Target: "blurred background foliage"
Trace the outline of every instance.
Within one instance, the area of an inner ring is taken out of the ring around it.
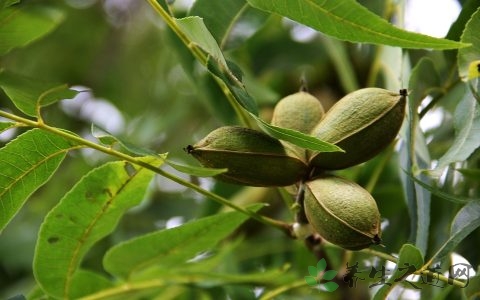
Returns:
[[[238,124],[235,114],[209,73],[193,60],[190,54],[145,1],[129,0],[64,0],[22,1],[21,5],[35,4],[58,7],[65,15],[65,19],[52,33],[26,47],[13,50],[1,58],[0,67],[20,74],[71,85],[82,91],[74,100],[63,101],[44,110],[43,115],[47,123],[89,137],[92,122],[137,145],[163,153],[168,152],[171,159],[187,164],[197,165],[183,150],[217,127],[227,124]],[[372,70],[381,47],[338,42],[278,16],[259,13],[252,18],[252,35],[231,40],[225,47],[225,55],[243,70],[247,87],[258,103],[261,116],[268,121],[276,102],[282,97],[297,91],[304,79],[308,84],[309,91],[319,97],[327,109],[351,89],[367,86],[387,86],[389,73],[387,69]],[[45,215],[59,200],[88,170],[111,158],[90,150],[72,152],[52,180],[33,195],[0,237],[0,297],[4,298],[30,289],[34,284],[31,267],[37,231]],[[101,260],[106,249],[122,240],[160,228],[175,226],[186,221],[215,213],[222,209],[219,205],[173,182],[157,176],[143,204],[126,215],[113,235],[103,240],[89,254],[83,265],[101,272]],[[316,264],[318,259],[299,241],[291,240],[280,232],[251,221],[246,224],[237,238],[243,239],[222,262],[222,272],[238,273],[289,266],[298,279],[307,275],[307,266]],[[395,252],[410,239],[408,213],[399,176],[398,153],[385,153],[365,164],[338,173],[363,185],[367,185],[379,165],[384,165],[372,193],[387,224],[383,236],[386,252]],[[294,220],[277,189],[244,188],[207,179],[189,178],[233,201],[260,201],[272,204],[262,213],[288,221]],[[442,99],[423,119],[429,119],[432,112],[436,113],[435,120],[424,133],[433,161],[443,155],[452,142],[454,134],[452,117],[458,98]],[[436,251],[449,234],[450,221],[461,206],[432,195],[429,253]],[[475,198],[480,196],[479,175],[450,171],[442,177],[441,188],[448,193]],[[409,50],[410,65],[414,66],[421,57],[432,57],[442,81],[451,80],[453,60],[439,51]],[[480,265],[478,246],[480,231],[475,230],[456,250],[474,266]],[[233,299],[253,298],[253,290],[248,286],[216,288],[210,293]],[[377,14],[389,19],[393,14],[387,1],[359,1]],[[332,269],[345,268],[342,250],[328,249]],[[345,49],[347,69],[340,69],[332,54],[336,52],[335,43],[341,43],[341,49]],[[463,168],[480,169],[480,153],[478,149],[469,160],[460,164]],[[2,91],[0,95],[0,108],[19,113]],[[294,291],[290,297],[315,298],[320,295],[306,288],[302,291]],[[178,3],[171,7],[176,17],[187,15],[189,8]],[[181,299],[199,299],[205,292],[193,288]],[[17,129],[0,135],[1,146],[21,131]],[[342,72],[349,72],[355,85],[345,84]],[[354,253],[351,262],[369,258],[364,253]],[[363,286],[350,291],[360,297]],[[446,91],[435,95],[442,98]],[[184,174],[168,170],[186,178]]]

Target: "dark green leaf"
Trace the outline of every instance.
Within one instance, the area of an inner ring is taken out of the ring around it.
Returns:
[[[274,126],[269,124],[257,117],[252,115],[257,121],[257,123],[261,129],[271,136],[291,143],[304,148],[322,152],[344,152],[341,148],[335,145],[320,140],[312,136],[299,132],[295,130]]]
[[[409,275],[418,270],[422,267],[424,262],[422,254],[420,250],[413,245],[409,244],[404,244],[400,250],[398,261],[394,271],[391,277],[386,281],[392,285],[385,284],[380,288],[374,296],[374,300],[386,299],[389,293],[395,286],[395,284],[402,282]]]
[[[480,226],[480,201],[471,201],[464,206],[460,210],[456,215],[452,223],[450,234],[450,236],[446,242],[444,243],[432,258],[432,262],[435,259],[441,261],[449,253],[454,250],[459,243],[473,231]]]
[[[380,44],[402,47],[403,48],[419,48],[436,49],[438,50],[460,48],[468,45],[449,40],[436,38],[399,29],[353,0],[303,0],[283,1],[261,0],[247,0],[251,5],[257,8],[284,16],[300,23],[311,27],[326,34],[342,40],[353,42]]]
[[[58,136],[37,129],[33,129],[19,136],[0,149],[0,208],[0,232],[17,213],[31,194],[48,181],[55,172],[68,151],[79,147],[79,146]]]
[[[480,37],[478,34],[478,28],[480,28],[480,8],[478,8],[476,12],[472,15],[469,21],[468,21],[461,37],[461,42],[466,43],[470,43],[473,45],[470,47],[459,49],[458,54],[458,67],[459,75],[464,81],[468,80],[469,67],[471,62],[479,60],[480,56]]]
[[[228,169],[219,169],[200,167],[185,165],[181,165],[173,162],[167,159],[166,163],[178,171],[187,174],[194,176],[201,177],[210,177],[218,175],[224,173],[228,171]]]
[[[216,40],[221,49],[226,49],[240,45],[248,38],[255,33],[258,28],[262,25],[269,15],[253,8],[247,4],[245,0],[232,0],[228,1],[220,0],[196,0],[189,13],[192,16],[198,16],[202,17],[206,26],[210,31],[212,35]]]
[[[239,212],[228,212],[230,213],[219,214],[187,223],[181,226],[144,235],[120,244],[110,249],[106,254],[104,258],[104,266],[107,271],[113,275],[123,278],[128,278],[134,274],[144,270],[155,265],[160,265],[167,269],[184,263],[202,251],[209,250],[222,240],[229,235],[241,224],[249,217]],[[254,210],[260,209],[263,205],[256,205]]]
[[[99,240],[112,232],[125,211],[141,202],[144,194],[154,174],[149,170],[121,161],[108,163],[88,173],[62,198],[57,206],[52,209],[45,219],[40,229],[34,259],[33,268],[36,279],[46,293],[55,297],[70,298],[72,292],[76,290],[73,286],[76,272],[84,256],[91,247]],[[159,165],[162,161],[154,157],[144,159],[153,165]]]
[[[64,20],[64,15],[62,11],[47,6],[19,5],[17,6],[13,6],[0,10],[0,55],[3,55],[7,53],[12,49],[18,47],[23,47],[47,34],[57,27]],[[12,1],[9,3],[5,3],[2,5],[11,5]]]
[[[323,286],[328,292],[332,292],[336,290],[339,286],[337,283],[333,282],[327,282],[323,284]]]
[[[337,275],[338,271],[334,270],[329,270],[325,272],[322,277],[323,280],[332,280]]]
[[[317,268],[313,266],[308,266],[308,272],[311,276],[316,277],[317,277],[318,273]]]
[[[33,116],[37,116],[37,111],[38,107],[46,106],[63,99],[70,99],[76,96],[78,92],[70,89],[67,85],[48,82],[43,82],[42,80],[36,79],[6,71],[0,71],[0,85],[19,110],[28,115]]]

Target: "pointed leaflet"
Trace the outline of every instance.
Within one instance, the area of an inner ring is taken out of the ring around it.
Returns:
[[[217,243],[229,235],[249,217],[244,214],[236,211],[232,212],[219,214],[187,223],[179,227],[155,232],[129,240],[110,249],[106,254],[104,258],[104,266],[107,271],[113,275],[123,278],[129,278],[131,275],[156,265],[159,265],[167,269],[186,262],[202,251],[208,250],[215,246]],[[262,207],[262,205],[256,205],[252,208],[255,211]]]
[[[92,123],[91,128],[92,137],[93,136],[96,138],[103,144],[112,147],[116,144],[119,144],[125,152],[139,156],[157,156],[157,153],[155,151],[148,149],[139,147],[129,142],[119,138],[113,135],[109,132],[107,130],[103,129],[96,125]],[[160,158],[165,159],[167,154],[158,155]]]
[[[17,213],[31,194],[49,180],[65,157],[68,151],[79,147],[79,146],[58,136],[37,129],[33,129],[19,136],[0,149],[0,232]]]
[[[116,225],[126,210],[140,203],[148,185],[153,176],[153,172],[135,165],[122,161],[105,164],[84,176],[61,200],[57,206],[52,209],[46,217],[40,229],[35,253],[33,266],[36,279],[46,293],[54,297],[69,298],[74,289],[72,283],[82,259],[89,249],[99,240],[113,231]],[[148,163],[157,165],[162,162],[153,156],[143,159]]]
[[[122,150],[128,153],[137,155],[142,156],[156,156],[170,166],[180,172],[191,175],[201,177],[209,177],[217,175],[223,173],[227,171],[227,169],[220,169],[208,168],[185,165],[181,165],[171,161],[167,159],[167,153],[161,154],[157,154],[152,150],[144,148],[141,148],[129,142],[119,138],[113,135],[109,132],[101,128],[94,124],[92,124],[91,129],[92,135],[96,138],[102,143],[111,147],[117,144],[121,146]]]
[[[409,275],[418,270],[423,266],[423,257],[420,250],[414,246],[410,244],[404,244],[400,250],[398,261],[394,271],[391,277],[387,281],[388,284],[383,285],[377,292],[374,296],[373,300],[381,300],[386,299],[391,290],[394,288],[395,284],[400,283]]]
[[[196,0],[188,14],[192,16],[200,16],[221,48],[225,50],[239,45],[255,33],[258,28],[262,25],[268,16],[265,12],[254,9],[244,0]]]
[[[179,19],[175,19],[177,23],[190,40],[197,44],[207,53],[212,56],[224,66],[228,66],[222,52],[219,47],[216,41],[206,27],[201,17],[193,16]]]
[[[446,241],[432,258],[431,261],[435,260],[439,261],[443,259],[448,253],[454,250],[457,245],[473,231],[479,227],[480,227],[480,201],[471,201],[463,207],[460,210],[456,215],[452,223],[451,227],[450,236],[447,241]]]
[[[43,5],[16,5],[0,10],[0,55],[3,55],[7,53],[12,49],[18,47],[23,47],[47,34],[57,27],[64,20],[64,13],[57,9]]]
[[[200,17],[194,17],[196,16],[179,19],[175,19],[178,25],[189,40],[199,46],[208,56],[206,64],[209,71],[221,79],[227,86],[232,93],[238,103],[248,111],[254,114],[258,114],[258,109],[255,102],[248,94],[244,86],[238,73],[240,69],[231,63],[227,63],[220,48],[214,38],[208,30]]]
[[[452,195],[441,190],[435,187],[425,183],[410,173],[406,174],[419,185],[432,194],[433,194],[443,199],[448,200],[452,202],[461,204],[465,204],[470,201],[480,201],[480,198],[464,197]],[[470,170],[472,169],[467,169]]]
[[[279,139],[287,141],[291,143],[300,147],[317,151],[324,152],[344,152],[341,148],[335,145],[318,139],[310,135],[305,134],[295,130],[280,127],[268,124],[264,121],[256,116],[252,115],[256,120],[259,127],[265,132],[271,136]]]
[[[467,90],[464,96],[457,105],[454,115],[455,137],[451,147],[439,160],[436,170],[438,174],[441,173],[442,169],[451,163],[466,160],[480,145],[480,105],[474,98],[470,90]]]
[[[436,38],[403,30],[394,26],[353,0],[298,0],[284,1],[262,0],[247,0],[251,5],[259,9],[278,14],[313,28],[326,34],[345,41],[365,43],[381,44],[406,48],[424,48],[441,50],[458,48],[468,46],[465,44],[449,40]]]
[[[69,89],[66,84],[60,84],[49,82],[44,82],[38,79],[25,76],[7,71],[0,71],[0,86],[5,92],[19,110],[30,116],[36,116],[38,107],[46,106],[63,99],[72,99],[79,92]]]
[[[174,162],[170,160],[167,160],[164,162],[176,170],[180,172],[194,176],[201,177],[210,177],[218,175],[224,173],[228,171],[228,169],[224,168],[219,169],[215,168],[209,168],[201,167],[186,165],[181,165]]]
[[[76,272],[72,280],[72,288],[70,296],[73,299],[78,299],[84,296],[110,288],[114,287],[113,282],[98,273],[90,271],[80,269],[76,271]]]
[[[472,15],[469,21],[468,21],[461,37],[461,42],[470,43],[473,45],[470,47],[459,49],[457,59],[459,75],[461,79],[465,81],[468,80],[469,66],[472,61],[476,61],[480,59],[480,37],[478,33],[478,28],[480,28],[480,8],[478,8],[476,12]]]

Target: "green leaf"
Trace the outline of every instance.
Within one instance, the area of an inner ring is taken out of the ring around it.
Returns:
[[[325,259],[324,258],[320,259],[317,263],[317,271],[318,273],[323,272],[326,268],[327,264]]]
[[[304,278],[306,283],[310,286],[314,286],[318,284],[317,279],[316,281],[316,277],[312,276],[305,276]]]
[[[245,0],[231,0],[227,1],[221,0],[196,0],[188,14],[192,16],[200,16],[211,33],[217,42],[221,49],[227,50],[227,49],[241,45],[247,39],[254,34],[259,27],[263,25],[268,15],[262,11],[254,9],[247,4]]]
[[[308,266],[308,271],[311,276],[316,277],[318,274],[317,268],[313,266]]]
[[[31,194],[48,181],[55,172],[68,151],[79,147],[79,146],[58,136],[37,129],[33,129],[19,136],[0,149],[0,208],[0,232],[17,213]]]
[[[436,260],[441,261],[449,253],[455,249],[457,245],[473,231],[480,226],[480,201],[471,201],[461,208],[455,217],[452,223],[450,232],[450,236],[448,239],[432,257],[430,261]]]
[[[479,7],[478,0],[467,0],[462,2],[462,8],[460,13],[455,21],[451,26],[446,36],[447,39],[454,40],[460,40],[463,32],[467,23],[473,14]]]
[[[318,139],[314,137],[300,132],[295,130],[274,126],[267,123],[261,119],[253,115],[252,115],[256,120],[260,128],[268,134],[278,139],[284,140],[291,143],[304,148],[322,152],[344,152],[340,147]]]
[[[461,37],[461,42],[466,43],[471,43],[472,46],[470,47],[459,49],[457,57],[458,69],[460,78],[466,82],[468,80],[469,68],[471,62],[479,60],[480,56],[480,37],[478,34],[478,28],[480,28],[480,8],[477,8],[477,10],[471,17],[469,21],[468,21]]]
[[[259,9],[278,14],[293,20],[341,40],[353,42],[378,44],[396,46],[406,48],[424,48],[441,50],[459,48],[467,46],[466,44],[444,39],[436,38],[399,29],[353,0],[301,0],[283,1],[261,0],[247,0],[251,5]]]
[[[223,288],[227,285],[234,285],[275,286],[284,285],[295,280],[294,276],[285,273],[284,269],[276,269],[244,274],[237,274],[218,272],[192,271],[173,268],[169,270],[165,270],[158,272],[149,272],[147,277],[126,282],[116,286],[114,288],[101,291],[93,295],[88,295],[92,299],[104,299],[107,294],[109,299],[172,299],[172,297],[164,297],[158,295],[158,291],[150,296],[145,296],[145,293],[167,287],[178,285],[201,287],[203,289],[212,289],[219,286]],[[245,299],[242,297],[233,299]],[[216,296],[214,299],[220,298]]]
[[[327,282],[323,284],[323,286],[328,292],[332,292],[336,290],[339,286],[337,283],[333,282]]]
[[[201,252],[212,248],[219,242],[229,235],[249,217],[239,212],[229,212],[208,217],[187,223],[181,226],[170,229],[155,232],[135,238],[115,246],[108,251],[104,258],[104,266],[107,271],[113,275],[123,278],[128,278],[134,274],[155,265],[160,265],[167,269],[183,263],[192,258],[197,254]],[[255,205],[254,210],[260,209],[263,205]]]
[[[420,269],[423,265],[423,258],[422,254],[420,250],[414,246],[410,244],[404,244],[400,250],[398,261],[396,266],[390,278],[386,282],[392,284],[390,285],[385,284],[381,287],[374,296],[374,300],[386,299],[390,291],[394,288],[395,284],[399,283],[404,280],[407,276]]]
[[[338,271],[334,270],[329,270],[325,272],[322,277],[323,280],[331,280],[337,275]]]
[[[78,91],[71,90],[67,85],[48,82],[44,82],[41,80],[6,71],[0,71],[0,86],[5,92],[19,110],[30,116],[37,116],[37,108],[39,107],[47,106],[63,99],[70,99],[74,97],[78,94]]]
[[[110,288],[114,286],[112,282],[105,277],[97,273],[90,271],[80,269],[76,271],[74,276],[72,280],[72,287],[70,293],[72,299],[78,299],[84,296]]]
[[[2,132],[12,128],[17,127],[17,124],[13,122],[0,122],[0,133],[2,133]]]
[[[119,144],[127,153],[134,154],[140,156],[156,156],[162,159],[166,159],[167,154],[158,154],[154,151],[149,149],[139,147],[127,141],[125,141],[113,135],[109,132],[107,130],[103,129],[96,125],[92,123],[91,128],[92,135],[96,138],[103,144],[110,146],[114,146],[115,144]]]
[[[105,164],[93,170],[87,174],[73,187],[47,215],[40,229],[34,257],[33,270],[36,279],[48,295],[64,298],[71,297],[71,293],[76,290],[73,286],[75,274],[84,256],[91,247],[99,240],[112,232],[125,211],[141,202],[144,194],[153,176],[153,172],[124,161],[118,161]],[[161,164],[161,160],[154,157],[144,159],[151,164]]]
[[[435,88],[441,86],[439,75],[435,67],[433,60],[428,57],[422,57],[415,67],[413,69],[410,76],[408,86],[410,91],[409,96],[413,101],[414,107],[418,107],[421,101]]]
[[[186,165],[181,165],[176,163],[169,160],[168,159],[165,163],[172,167],[176,170],[180,172],[194,176],[201,177],[210,177],[218,175],[224,173],[228,171],[229,170],[225,168],[221,169],[209,168],[201,167]]]
[[[455,203],[464,204],[470,201],[473,201],[480,200],[480,198],[473,198],[463,197],[452,195],[442,191],[441,190],[426,183],[417,178],[410,173],[408,176],[413,179],[416,183],[433,194],[443,199],[448,200]]]
[[[455,138],[449,150],[441,157],[435,170],[436,173],[441,173],[443,168],[454,162],[466,160],[480,145],[480,139],[478,138],[480,135],[480,104],[475,100],[470,91],[467,91],[465,95],[461,100],[457,106],[454,116]]]
[[[175,19],[178,25],[191,41],[195,43],[200,47],[207,53],[213,57],[216,61],[220,62],[222,66],[227,66],[227,63],[224,57],[222,52],[214,38],[208,30],[203,21],[202,18],[195,16],[191,16],[180,19]]]
[[[41,5],[18,5],[5,8],[0,11],[0,55],[4,55],[14,48],[23,47],[47,34],[57,27],[64,19],[64,13],[58,9]],[[13,3],[10,0],[10,5]],[[9,4],[7,2],[4,6]]]

